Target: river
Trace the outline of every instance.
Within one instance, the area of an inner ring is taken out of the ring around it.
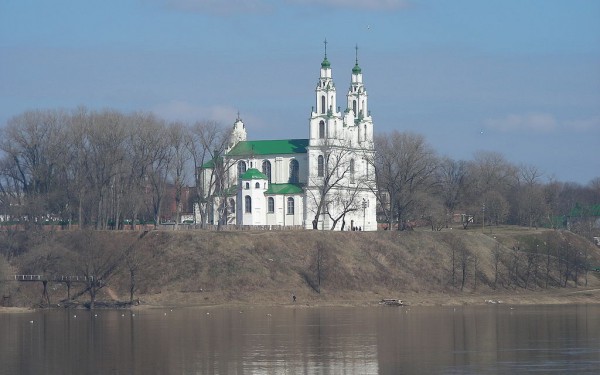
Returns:
[[[600,305],[513,306],[498,304],[482,306],[434,307],[308,307],[302,306],[233,308],[229,307],[127,310],[44,310],[27,313],[0,313],[0,374],[497,374],[600,373]]]

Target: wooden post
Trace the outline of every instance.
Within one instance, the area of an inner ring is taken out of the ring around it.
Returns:
[[[43,289],[42,302],[44,302],[44,298],[47,304],[47,306],[50,306],[49,293],[48,295],[47,286],[48,281],[46,280],[42,280],[43,285]]]

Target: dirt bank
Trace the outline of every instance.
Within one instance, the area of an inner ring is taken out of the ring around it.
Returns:
[[[373,305],[384,298],[399,298],[412,305],[444,305],[483,304],[490,300],[513,304],[597,303],[600,298],[600,273],[586,270],[600,264],[600,250],[590,242],[569,232],[506,227],[483,233],[479,230],[447,230],[440,232],[421,230],[410,232],[336,232],[297,231],[283,232],[257,231],[221,232],[195,231],[168,232],[154,231],[142,236],[137,232],[91,232],[83,242],[81,233],[62,232],[23,236],[18,247],[27,250],[11,258],[11,268],[17,272],[40,272],[71,275],[106,261],[117,260],[114,268],[104,279],[106,286],[97,293],[97,301],[128,302],[132,286],[135,300],[140,299],[142,306],[211,306],[224,304],[287,305],[292,303],[292,295],[297,295],[297,305],[309,306],[340,305],[356,306]],[[35,306],[41,301],[42,284],[9,282],[0,285],[3,296],[9,295],[11,306]],[[51,303],[61,302],[69,295],[77,295],[81,303],[90,299],[82,284],[72,284],[69,292],[65,283],[48,283],[48,292]],[[68,249],[77,241],[95,246],[95,258],[85,257],[86,249]],[[75,250],[80,251],[77,257],[68,258]]]

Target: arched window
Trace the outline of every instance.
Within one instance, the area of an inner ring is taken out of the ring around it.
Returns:
[[[250,186],[248,182],[246,182],[245,185],[245,189],[249,189],[249,185]]]
[[[289,170],[289,182],[292,183],[298,183],[299,181],[299,164],[297,160],[293,159],[290,161]]]
[[[245,212],[247,213],[251,213],[252,211],[252,206],[251,197],[247,195],[246,197],[245,195]]]
[[[255,188],[260,188],[260,183],[258,182],[255,183]]]
[[[269,183],[271,183],[271,165],[270,161],[266,160],[264,160],[262,164],[262,173],[266,175],[268,179]]]
[[[324,177],[324,157],[321,155],[319,155],[318,158],[318,177]]]
[[[325,114],[326,112],[326,103],[325,105],[326,101],[324,94],[321,98],[321,114]]]
[[[245,161],[239,161],[238,164],[238,177],[240,177],[245,173],[247,168],[246,165]]]
[[[325,125],[324,121],[321,120],[319,124],[319,137],[320,139],[324,139],[325,137]]]
[[[235,199],[231,198],[230,197],[228,207],[228,211],[230,214],[235,213]]]
[[[354,159],[351,159],[350,162],[350,183],[355,183],[355,163]]]
[[[357,103],[355,99],[353,102],[353,111],[355,116],[357,116]]]
[[[274,213],[274,208],[275,204],[274,203],[274,199],[273,197],[269,197],[268,200],[268,213]]]
[[[290,197],[288,197],[287,200],[287,214],[289,215],[293,215],[294,213],[294,198]]]

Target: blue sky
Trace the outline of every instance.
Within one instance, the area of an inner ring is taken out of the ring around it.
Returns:
[[[305,138],[323,51],[323,39],[328,38],[328,56],[338,92],[338,103],[344,105],[357,45],[376,133],[398,130],[423,134],[439,154],[469,161],[477,150],[498,151],[515,164],[533,165],[543,170],[545,178],[586,183],[600,174],[600,1],[585,0],[237,0],[0,0],[0,124],[28,109],[87,107],[91,109],[114,108],[124,112],[151,111],[168,120],[194,121],[215,120],[231,126],[239,110],[252,139]]]

